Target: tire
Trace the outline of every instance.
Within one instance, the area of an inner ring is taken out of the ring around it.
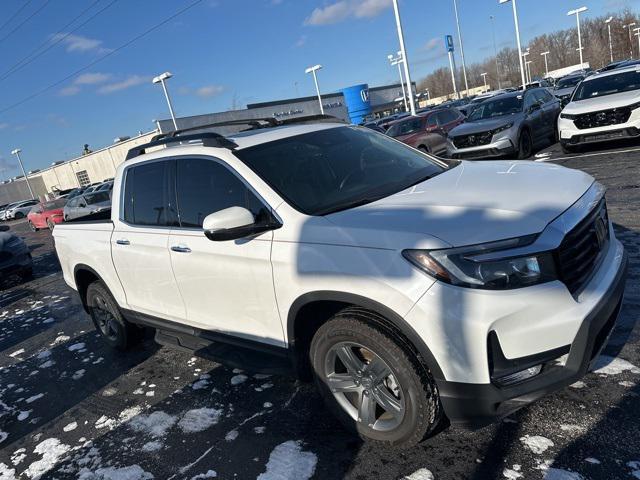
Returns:
[[[25,215],[21,212],[17,212],[14,217],[15,220],[24,218]]]
[[[50,218],[48,219],[47,220],[47,225],[50,231],[54,231],[53,230],[55,226],[55,224]]]
[[[427,370],[388,333],[368,322],[362,312],[345,309],[319,328],[312,340],[309,354],[316,385],[328,409],[344,424],[347,429],[356,433],[364,440],[383,445],[407,448],[417,444],[433,431],[440,421],[440,404],[435,382]],[[393,405],[397,408],[382,408],[379,399],[389,407]],[[374,401],[372,410],[364,407]],[[378,375],[366,374],[370,370]],[[351,361],[351,367],[345,367]],[[343,362],[342,357],[349,361]]]
[[[533,149],[532,141],[530,132],[527,130],[523,130],[520,135],[518,146],[518,159],[525,159],[530,157],[532,153]]]
[[[32,268],[31,266],[24,269],[20,272],[20,277],[21,277],[24,282],[33,278],[33,266]]]
[[[36,227],[35,226],[30,220],[28,223],[30,228],[33,232],[37,232],[39,229]]]
[[[113,348],[120,350],[126,350],[140,342],[142,337],[142,330],[126,321],[123,316],[115,300],[107,288],[102,281],[95,281],[88,286],[86,294],[86,302],[91,316],[97,331],[99,332],[106,343]]]
[[[574,147],[570,147],[565,144],[562,144],[561,142],[561,149],[564,154],[571,154],[576,153],[577,149]]]

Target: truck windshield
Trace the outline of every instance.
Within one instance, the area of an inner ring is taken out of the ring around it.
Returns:
[[[443,163],[386,136],[361,127],[345,126],[326,129],[286,138],[235,151],[236,155],[296,209],[308,215],[323,215],[371,202],[398,192],[440,173],[449,167]]]
[[[522,96],[518,95],[486,101],[477,106],[468,117],[468,121],[476,121],[517,113],[522,111]]]
[[[598,97],[640,89],[640,71],[632,71],[604,76],[585,81],[577,89],[573,99],[575,101]]]

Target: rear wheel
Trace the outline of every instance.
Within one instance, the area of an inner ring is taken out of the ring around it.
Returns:
[[[518,159],[525,159],[530,157],[532,153],[532,147],[533,149],[531,135],[528,130],[523,130],[520,136],[519,142],[518,155]]]
[[[563,153],[565,154],[569,154],[576,153],[577,149],[575,147],[571,147],[565,144],[562,144],[561,142],[561,148]]]
[[[362,320],[362,314],[358,313],[358,318],[352,317],[346,309],[320,327],[313,338],[310,350],[310,358],[317,386],[327,406],[347,428],[358,433],[363,439],[389,445],[408,447],[419,442],[436,427],[440,419],[440,404],[435,384],[429,373],[387,333]]]
[[[142,330],[131,324],[125,320],[115,300],[103,282],[96,281],[87,287],[86,300],[89,311],[95,326],[107,344],[114,348],[121,350],[126,350],[140,341]]]
[[[14,216],[14,219],[20,219],[24,218],[25,215],[21,212],[16,212]]]
[[[33,232],[37,232],[38,230],[38,229],[29,219],[28,225],[29,223],[29,227]]]
[[[47,218],[47,225],[49,229],[49,230],[53,231],[54,227],[55,227],[55,223],[49,218],[48,220]]]

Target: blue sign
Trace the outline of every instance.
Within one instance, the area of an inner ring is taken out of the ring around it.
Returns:
[[[349,87],[342,90],[351,123],[356,124],[362,123],[365,117],[371,113],[371,108],[368,84],[361,84]]]
[[[453,37],[450,35],[445,35],[445,46],[448,52],[453,52],[454,50],[454,46]]]

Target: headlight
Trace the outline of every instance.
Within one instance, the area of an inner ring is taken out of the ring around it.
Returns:
[[[444,282],[459,286],[492,290],[502,290],[519,288],[552,281],[557,279],[554,261],[551,252],[546,252],[516,256],[510,255],[509,250],[531,244],[535,239],[535,235],[520,238],[466,247],[438,250],[403,250],[403,256],[417,267]]]
[[[560,116],[563,119],[574,120],[578,118],[578,115],[561,113]]]
[[[495,129],[490,132],[494,135],[498,133],[509,129],[512,127],[513,127],[514,123],[513,122]]]

